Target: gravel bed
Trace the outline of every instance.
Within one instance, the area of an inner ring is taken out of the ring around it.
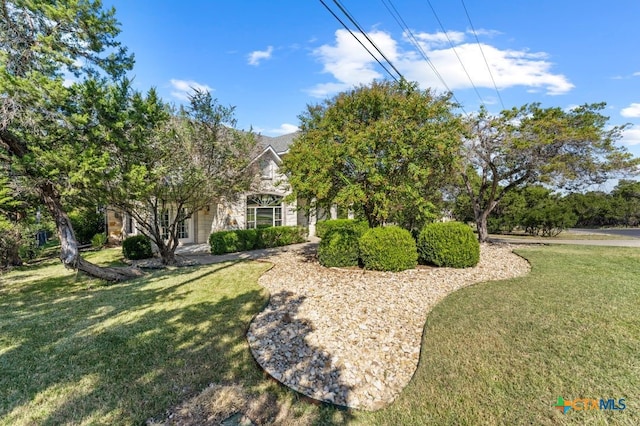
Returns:
[[[527,274],[530,269],[529,262],[512,253],[511,246],[482,244],[480,263],[476,267],[463,269],[422,267],[398,273],[367,271],[356,269],[326,268],[317,263],[313,244],[267,257],[275,265],[258,280],[272,294],[268,306],[252,321],[247,336],[252,353],[259,364],[275,379],[303,394],[315,399],[340,405],[369,410],[379,409],[391,403],[409,382],[417,367],[423,329],[428,312],[446,295],[458,289],[478,282],[511,278]]]

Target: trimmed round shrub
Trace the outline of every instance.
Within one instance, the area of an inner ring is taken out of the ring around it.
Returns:
[[[334,229],[323,237],[319,243],[318,252],[318,259],[320,264],[327,267],[337,267],[358,266],[359,262],[358,234],[352,230],[348,229]]]
[[[124,257],[131,260],[145,259],[153,257],[153,254],[150,237],[140,234],[126,238],[122,244],[122,249]]]
[[[458,222],[446,222],[442,223],[432,223],[425,226],[420,233],[417,242],[420,261],[429,264],[446,267],[463,268],[475,266],[479,262],[480,248],[479,243],[472,229],[468,225]]]
[[[412,237],[410,232],[397,226],[389,226],[370,229],[360,237],[359,242],[360,257],[366,269],[385,271],[399,271],[416,268],[418,256],[415,240]]]
[[[359,236],[363,235],[369,228],[368,222],[364,221],[352,219],[333,219],[331,220],[327,220],[321,221],[316,224],[316,236],[319,238],[323,238],[335,229],[344,229],[354,231]]]

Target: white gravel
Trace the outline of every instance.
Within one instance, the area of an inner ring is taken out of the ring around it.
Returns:
[[[378,409],[392,402],[409,382],[417,367],[423,329],[428,312],[446,295],[461,288],[478,282],[511,278],[527,274],[530,269],[528,262],[513,253],[509,245],[481,245],[481,260],[476,267],[463,269],[422,267],[397,273],[366,271],[355,269],[326,268],[318,264],[312,246],[308,245],[270,256],[266,259],[275,265],[258,280],[272,294],[269,304],[251,323],[247,336],[254,357],[269,374],[284,384],[312,398],[350,407],[372,410]]]

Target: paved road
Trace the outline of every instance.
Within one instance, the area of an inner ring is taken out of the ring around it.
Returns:
[[[569,230],[572,232],[581,233],[596,233],[603,234],[618,235],[637,238],[640,238],[640,228],[622,228],[600,229],[582,229],[577,228]]]
[[[622,239],[610,240],[583,240],[575,239],[567,240],[552,238],[525,238],[496,235],[491,235],[488,239],[492,242],[499,242],[515,244],[557,244],[580,245],[605,246],[626,247],[636,247],[640,248],[640,238],[626,240]]]

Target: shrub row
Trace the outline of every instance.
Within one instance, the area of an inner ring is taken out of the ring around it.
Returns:
[[[362,265],[365,269],[388,271],[399,271],[414,268],[417,263],[417,253],[415,241],[409,232],[396,226],[392,226],[370,229],[364,224],[353,221],[348,222],[343,220],[334,224],[330,223],[327,231],[319,244],[318,253],[319,262],[323,265],[329,267],[341,267]]]
[[[396,226],[391,226],[371,229],[359,234],[351,227],[336,227],[326,232],[320,243],[318,250],[319,261],[323,266],[334,267],[356,266],[360,264],[366,269],[386,271],[399,271],[415,268],[419,259],[421,263],[460,268],[475,266],[479,260],[479,244],[471,228],[464,224],[456,222],[434,223],[425,226],[419,234],[416,242],[410,232]]]
[[[239,230],[221,231],[210,234],[209,241],[212,254],[222,254],[257,249],[277,247],[304,242],[306,239],[307,232],[306,228],[291,226],[279,226],[266,228]]]
[[[150,238],[142,234],[131,236],[125,239],[122,244],[122,249],[124,257],[131,260],[147,259],[153,257],[152,247]]]

